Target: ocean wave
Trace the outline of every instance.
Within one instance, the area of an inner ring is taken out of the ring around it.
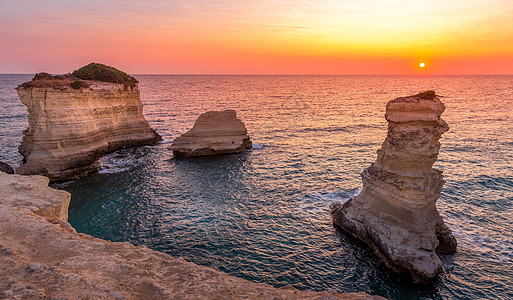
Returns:
[[[252,148],[256,150],[258,150],[272,146],[269,144],[259,143],[253,142],[252,144]]]
[[[331,126],[312,128],[304,128],[298,131],[301,132],[352,132],[356,130],[372,128],[379,128],[381,127],[375,125],[369,124],[354,124],[356,125],[340,126]]]
[[[173,139],[171,139],[163,138],[163,140],[158,142],[157,144],[171,144],[173,141]]]
[[[306,212],[307,213],[317,215],[325,215],[331,211],[331,207],[336,203],[340,202],[345,203],[360,193],[360,189],[345,189],[336,192],[316,191],[307,192],[303,198],[300,202],[298,206],[298,211],[302,213]]]
[[[478,191],[485,192],[495,191],[499,191],[503,193],[513,192],[513,177],[509,176],[493,176],[482,174],[472,178],[464,180],[456,181],[454,182],[455,188],[459,190],[459,192]],[[444,188],[451,193],[459,193],[455,190],[449,186]],[[493,202],[502,199],[501,197],[493,197]],[[482,198],[481,202],[484,200]]]
[[[511,191],[513,187],[513,178],[498,176],[479,175],[474,179],[475,183],[476,184],[481,185],[489,189],[504,191],[505,190],[509,190]]]
[[[344,132],[348,132],[351,130],[346,126],[341,127],[333,126],[327,126],[329,127],[317,128],[305,128],[299,131],[302,132],[336,132],[340,131]]]
[[[298,128],[293,130],[289,128],[277,129],[273,129],[268,132],[271,134],[284,133],[298,135],[301,133],[317,132],[321,133],[326,132],[324,133],[337,132],[352,132],[359,131],[363,129],[380,129],[384,128],[380,125],[372,124],[353,124],[355,125],[337,126],[313,127]]]
[[[118,173],[123,172],[128,170],[132,167],[137,164],[137,159],[132,155],[126,152],[122,150],[111,153],[103,157],[100,161],[102,168],[98,173],[103,174]]]
[[[0,115],[0,120],[7,119],[17,119],[24,120],[24,119],[26,116],[26,114],[16,114],[14,115]]]
[[[469,254],[476,255],[488,261],[499,263],[513,263],[513,242],[508,238],[503,236],[497,232],[475,225],[470,222],[463,222],[466,225],[448,224],[455,236],[458,242],[459,252],[463,253],[467,252]]]

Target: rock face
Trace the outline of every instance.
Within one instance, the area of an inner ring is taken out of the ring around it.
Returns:
[[[83,84],[72,87],[67,79],[52,79],[50,74],[50,79],[34,80],[18,87],[17,91],[22,103],[28,107],[28,127],[25,131],[19,151],[24,156],[24,163],[16,172],[20,174],[40,174],[49,177],[52,181],[74,179],[96,171],[100,168],[98,159],[107,153],[121,148],[149,144],[159,141],[161,137],[149,126],[142,113],[143,108],[140,99],[140,93],[137,86],[128,86],[117,83],[94,81],[78,81]]]
[[[344,204],[337,204],[332,208],[333,224],[372,246],[391,268],[397,272],[409,272],[416,283],[423,283],[430,281],[442,271],[442,264],[435,251],[456,252],[456,241],[450,230],[444,223],[435,206],[443,186],[442,172],[431,167],[437,158],[440,146],[439,137],[450,128],[440,117],[445,107],[433,91],[429,91],[413,96],[398,98],[389,102],[386,107],[386,119],[389,123],[387,136],[378,153],[376,161],[362,172],[363,189],[358,195]]]
[[[26,208],[36,214],[46,218],[67,221],[68,217],[68,210],[70,199],[70,194],[65,191],[53,189],[48,187],[49,181],[47,177],[35,175],[33,176],[11,175],[0,173],[0,192],[2,196],[0,201],[0,205],[16,208]]]
[[[116,243],[102,240],[83,234],[78,234],[67,221],[67,207],[70,197],[69,193],[52,189],[47,186],[49,180],[41,176],[25,176],[0,173],[0,235],[0,299],[384,299],[360,293],[342,294],[331,292],[300,291],[290,287],[277,289],[266,284],[249,282],[206,267],[201,266],[151,250],[143,246],[135,246],[128,243]]]
[[[252,143],[243,122],[238,119],[234,110],[226,110],[224,111],[211,111],[204,113],[199,116],[192,129],[175,139],[169,149],[173,150],[175,155],[188,157],[235,153],[240,153],[252,148]]]
[[[7,164],[0,161],[0,172],[3,172],[9,174],[14,174],[14,169],[13,171],[12,167]]]

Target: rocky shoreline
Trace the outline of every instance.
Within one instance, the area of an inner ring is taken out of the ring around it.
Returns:
[[[300,291],[292,287],[276,288],[266,284],[252,282],[155,251],[143,246],[135,246],[129,243],[110,242],[79,233],[66,221],[70,196],[68,192],[53,189],[48,186],[49,180],[45,177],[35,175],[31,176],[11,175],[0,172],[0,190],[3,196],[0,200],[0,253],[0,298],[15,299],[384,299],[378,296],[372,296],[362,293],[347,293]]]

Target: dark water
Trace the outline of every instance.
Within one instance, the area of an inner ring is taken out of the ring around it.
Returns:
[[[146,119],[166,139],[158,145],[120,150],[102,160],[106,168],[98,174],[59,186],[73,193],[69,220],[78,231],[114,241],[129,241],[254,281],[268,283],[278,287],[288,285],[309,290],[362,291],[397,299],[512,299],[513,292],[513,76],[406,77],[394,76],[135,76],[139,79]],[[434,284],[418,287],[405,278],[395,276],[385,269],[366,247],[336,231],[331,224],[329,208],[334,202],[347,200],[361,188],[359,173],[372,162],[386,134],[385,103],[395,97],[409,95],[432,88],[442,96],[447,108],[443,116],[451,128],[443,137],[437,167],[444,171],[446,183],[436,206],[459,241],[459,253],[442,257],[446,271]],[[167,148],[171,140],[190,128],[200,113],[216,109],[235,109],[246,124],[256,148],[246,154],[192,159],[175,159]],[[0,159],[16,166],[21,161],[16,149],[26,124],[26,110],[16,97],[14,87],[32,76],[0,75]]]

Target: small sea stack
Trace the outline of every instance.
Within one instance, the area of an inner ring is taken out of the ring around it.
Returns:
[[[432,167],[437,158],[440,147],[439,138],[450,128],[440,116],[446,108],[433,91],[427,91],[413,96],[397,98],[387,103],[385,117],[389,124],[387,137],[378,151],[377,160],[362,172],[363,189],[359,194],[344,204],[338,203],[332,209],[333,224],[363,241],[376,250],[377,254],[384,259],[388,266],[398,273],[408,272],[415,283],[426,283],[434,279],[442,270],[442,264],[435,250],[451,253],[456,252],[457,243],[449,228],[445,225],[435,206],[435,202],[439,198],[444,182],[441,171]]]
[[[97,63],[92,63],[69,74],[58,76],[42,73],[37,74],[31,81],[22,84],[16,88],[21,101],[28,109],[28,128],[23,133],[23,139],[19,149],[24,158],[24,163],[16,172],[25,175],[37,174],[47,176],[53,181],[75,179],[99,170],[101,166],[98,161],[103,155],[121,148],[151,144],[163,139],[149,125],[144,116],[137,79],[115,68]]]
[[[243,122],[237,117],[235,110],[226,110],[222,111],[209,111],[200,115],[194,124],[193,128],[174,140],[172,144],[169,148],[175,155],[180,156],[190,157],[237,153],[240,153],[252,148],[252,143]]]

